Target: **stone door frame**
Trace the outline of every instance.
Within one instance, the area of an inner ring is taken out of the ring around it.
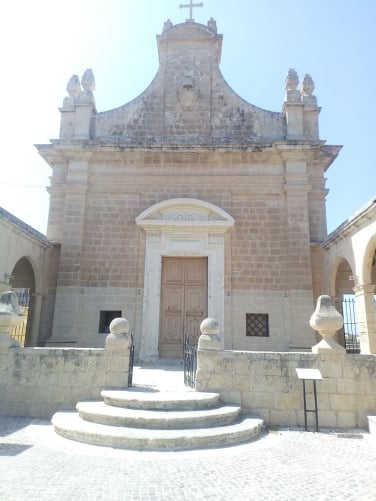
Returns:
[[[146,233],[143,306],[140,357],[141,361],[152,361],[158,358],[158,348],[160,321],[161,280],[162,264],[162,257],[208,257],[208,316],[217,319],[222,330],[224,325],[224,235],[234,224],[234,219],[224,210],[213,204],[196,199],[184,198],[177,198],[158,203],[147,209],[136,218],[136,222]]]

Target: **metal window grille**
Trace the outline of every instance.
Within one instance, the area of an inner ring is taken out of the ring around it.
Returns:
[[[269,314],[253,313],[246,313],[246,336],[269,337]]]

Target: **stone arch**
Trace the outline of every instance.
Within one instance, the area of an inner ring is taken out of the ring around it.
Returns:
[[[19,289],[18,297],[20,305],[24,310],[26,317],[23,325],[19,326],[18,340],[22,342],[24,346],[28,346],[32,345],[31,338],[31,332],[33,323],[34,309],[34,300],[36,288],[36,279],[34,269],[30,260],[26,257],[21,257],[14,266],[11,273],[10,282],[12,289]]]
[[[202,200],[187,198],[175,198],[158,203],[145,210],[136,219],[136,223],[146,232],[145,247],[144,292],[140,357],[143,360],[152,360],[158,357],[158,343],[159,333],[162,257],[169,256],[202,256],[208,258],[208,316],[215,318],[223,330],[224,322],[224,259],[225,233],[233,226],[235,221],[226,211],[215,205]]]
[[[348,260],[343,257],[338,257],[336,260],[335,265],[332,271],[331,280],[331,294],[334,299],[334,303],[337,310],[345,317],[347,311],[349,298],[346,296],[353,296],[354,292],[355,280],[354,273]],[[343,346],[345,346],[345,335],[344,328],[336,333],[335,338],[337,342]],[[344,311],[344,305],[346,311]],[[345,297],[346,301],[344,302]]]
[[[376,285],[376,235],[374,234],[370,240],[364,248],[364,252],[362,262],[362,268],[361,272],[362,276],[360,277],[363,284],[371,284]]]
[[[332,297],[337,298],[344,294],[352,294],[355,285],[354,280],[354,273],[352,268],[349,262],[346,258],[342,257],[337,257],[333,266],[330,272],[330,293]]]
[[[36,286],[36,282],[34,270],[32,265],[30,261],[27,257],[22,257],[15,264],[11,273],[11,284],[12,288],[28,288],[32,293],[35,292]]]

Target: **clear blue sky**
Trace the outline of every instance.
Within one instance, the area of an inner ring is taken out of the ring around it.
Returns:
[[[0,205],[40,231],[45,232],[48,212],[48,195],[45,188],[49,183],[50,169],[36,152],[33,143],[46,143],[59,135],[59,108],[66,94],[66,84],[72,74],[82,75],[86,68],[92,68],[96,79],[96,100],[98,112],[122,105],[135,97],[145,89],[157,72],[158,60],[155,35],[161,33],[164,21],[169,17],[174,24],[185,21],[189,12],[178,8],[184,0],[13,0],[2,6],[2,27],[0,38],[2,48],[1,105],[1,154]],[[376,194],[376,167],[373,155],[376,139],[375,121],[376,115],[375,81],[376,77],[376,2],[372,0],[262,0],[203,0],[205,6],[194,10],[195,21],[205,24],[211,16],[216,19],[219,33],[224,35],[221,69],[227,81],[239,95],[256,106],[275,111],[281,111],[284,97],[284,81],[290,67],[295,68],[301,78],[308,72],[316,83],[315,94],[322,109],[320,117],[320,137],[328,143],[344,145],[342,152],[327,172],[327,186],[330,190],[327,200],[328,231],[331,231]]]

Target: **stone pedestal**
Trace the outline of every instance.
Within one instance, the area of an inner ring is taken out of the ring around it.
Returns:
[[[110,334],[107,336],[105,344],[105,353],[108,360],[106,379],[106,385],[110,387],[119,388],[128,388],[128,380],[130,356],[131,337],[129,331],[129,323],[127,319],[123,318],[115,318],[110,325]]]

